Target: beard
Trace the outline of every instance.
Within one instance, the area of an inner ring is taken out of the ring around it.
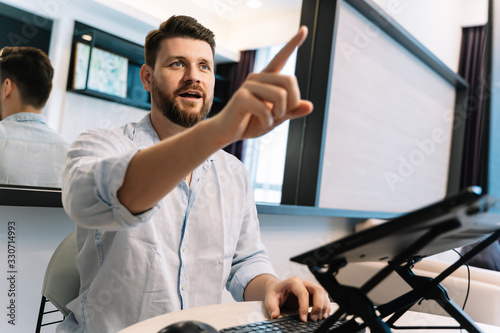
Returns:
[[[175,97],[170,97],[158,87],[154,79],[153,78],[151,92],[152,96],[152,100],[155,105],[162,113],[164,117],[165,117],[175,124],[185,128],[189,128],[206,118],[210,111],[212,104],[213,98],[207,98],[205,91],[199,85],[195,84],[180,88],[173,92],[173,96],[177,96],[180,92],[191,89],[200,91],[203,95],[202,97],[203,102],[199,111],[193,110],[191,111],[183,109],[175,99]],[[192,109],[198,104],[194,102],[187,102],[187,108]]]

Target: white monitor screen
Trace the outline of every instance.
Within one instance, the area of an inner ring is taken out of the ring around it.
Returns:
[[[398,213],[410,211],[446,197],[456,95],[456,88],[388,35],[373,24],[348,4],[343,3],[340,9],[329,95],[327,125],[324,152],[320,176],[319,207],[324,208]]]

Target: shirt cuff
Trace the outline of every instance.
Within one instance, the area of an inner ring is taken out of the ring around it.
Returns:
[[[265,260],[260,261],[249,264],[247,264],[241,268],[235,273],[227,287],[231,294],[233,298],[237,301],[244,301],[244,293],[245,289],[250,281],[251,281],[259,275],[268,274],[278,277],[272,266],[269,261]]]

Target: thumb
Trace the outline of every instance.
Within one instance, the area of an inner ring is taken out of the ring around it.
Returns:
[[[266,309],[271,318],[272,319],[276,318],[279,316],[280,312],[279,302],[277,297],[271,297],[266,299],[265,304]]]
[[[301,100],[296,108],[292,109],[287,112],[287,118],[290,119],[299,118],[307,115],[311,113],[313,109],[313,104],[309,101],[305,100]]]

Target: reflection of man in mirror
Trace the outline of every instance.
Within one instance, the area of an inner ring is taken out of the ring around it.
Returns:
[[[42,111],[49,97],[52,87],[53,70],[50,60],[44,52],[36,48],[30,47],[4,47],[0,52],[0,120],[0,173],[0,184],[9,184],[51,187],[61,187],[61,169],[69,142],[48,126]]]

